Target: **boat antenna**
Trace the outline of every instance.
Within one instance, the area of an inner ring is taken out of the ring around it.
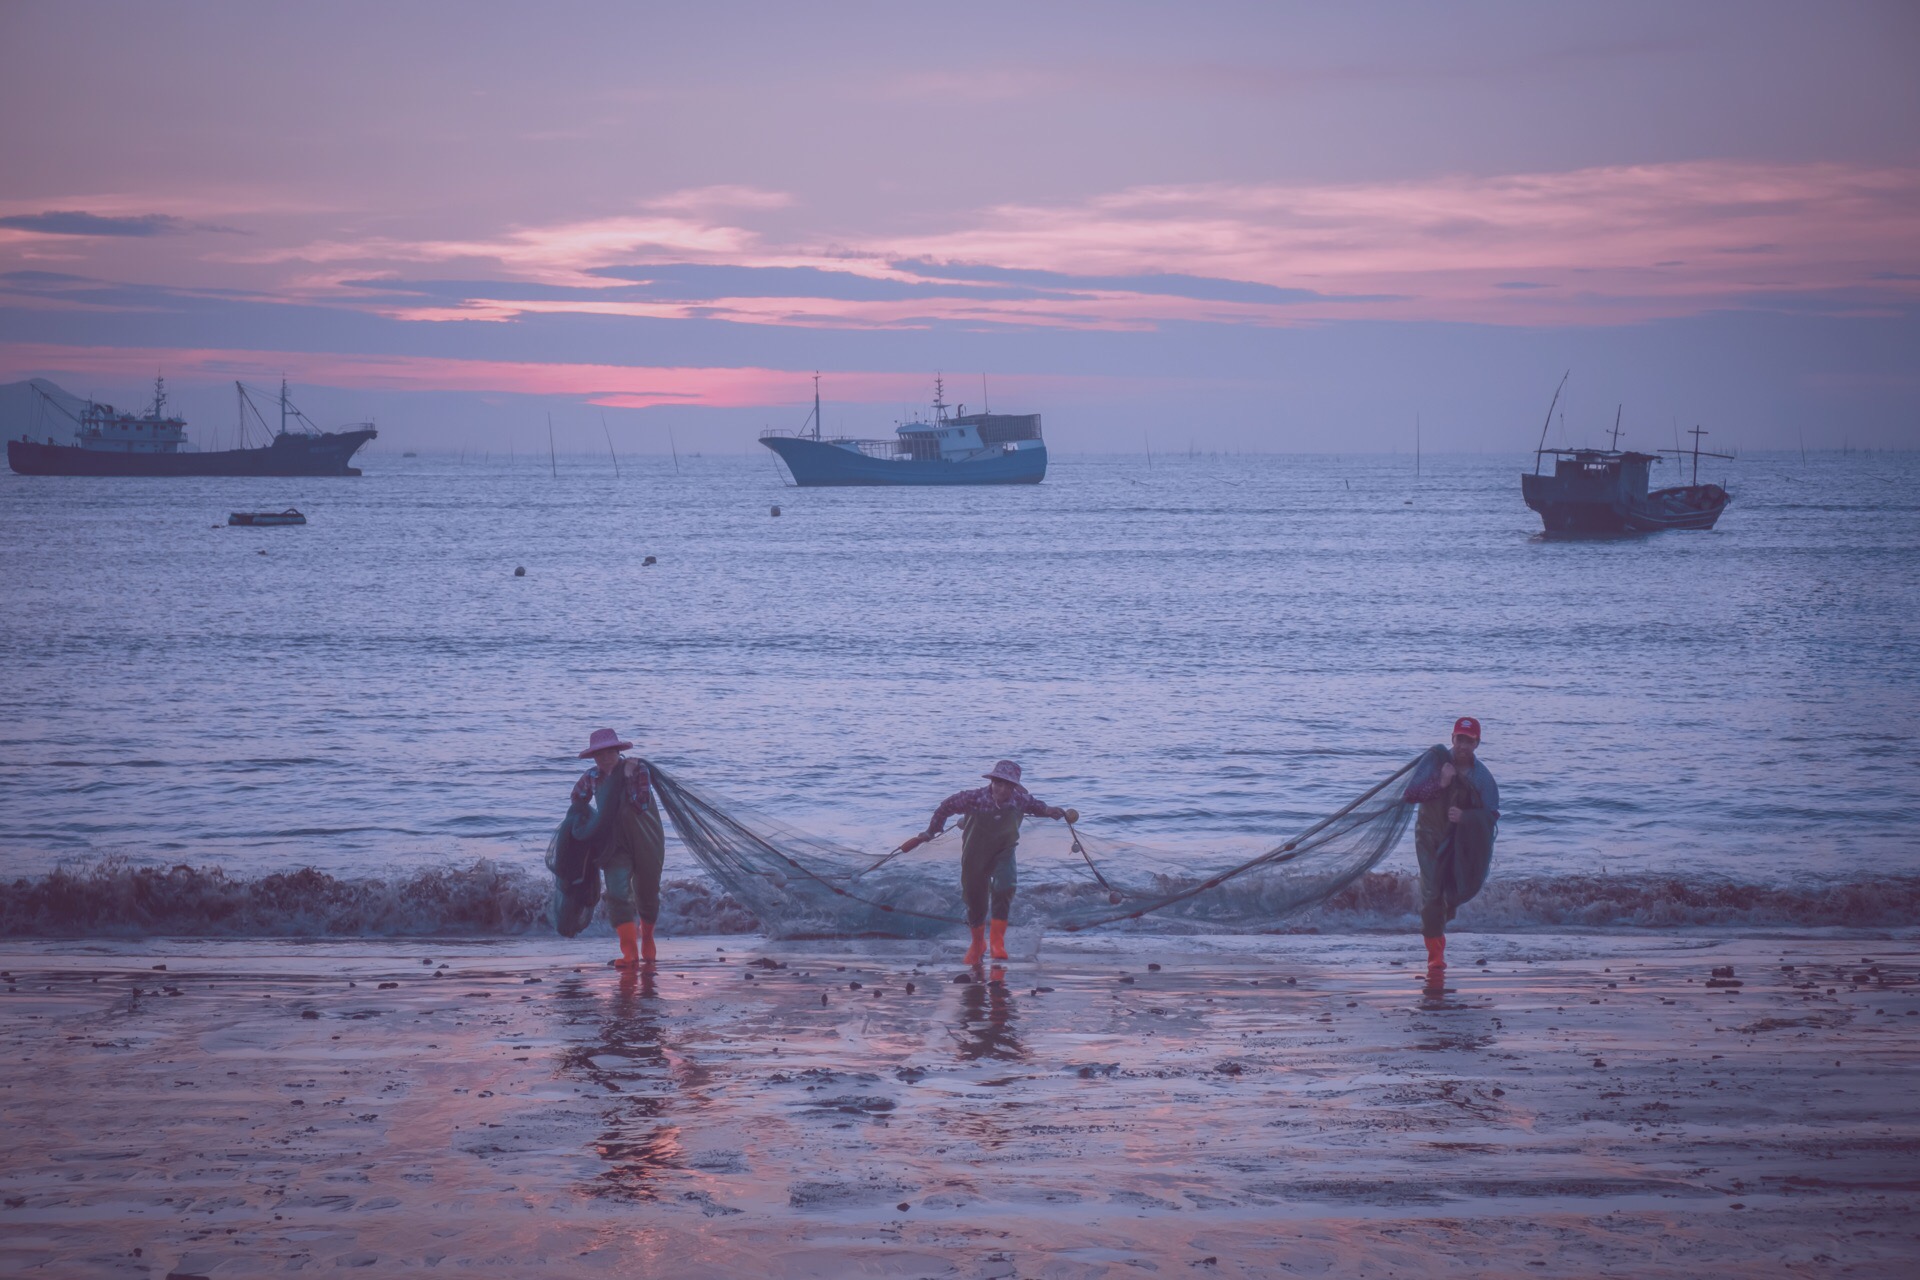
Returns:
[[[550,470],[553,478],[557,480],[557,459],[555,453],[554,434],[550,410],[547,414],[547,423],[549,430],[550,456]]]
[[[817,370],[813,376],[814,381],[813,438],[816,441],[820,440],[822,435],[821,406],[819,388],[820,375]]]
[[[278,434],[282,435],[286,434],[286,422],[288,411],[288,382],[283,374],[279,397],[280,417],[280,426]]]
[[[946,418],[946,406],[944,399],[943,376],[937,371],[933,406],[936,412],[936,422],[944,422]]]
[[[990,399],[988,395],[987,376],[983,370],[981,375],[982,387],[982,397],[983,411],[989,414],[991,413],[990,404]]]
[[[1611,451],[1618,452],[1618,438],[1622,434],[1620,424],[1623,405],[1617,405],[1616,412],[1616,421],[1611,432]]]
[[[1421,426],[1420,415],[1417,410],[1416,415],[1416,477],[1420,477],[1421,471]]]
[[[1541,460],[1545,450],[1545,443],[1548,431],[1551,425],[1553,412],[1560,394],[1570,373],[1568,369],[1557,387],[1552,400],[1544,423],[1539,445],[1536,450],[1536,476],[1540,473]]]
[[[602,419],[603,433],[605,434],[617,479],[621,476],[616,452],[614,448],[606,418],[603,409],[600,414]]]

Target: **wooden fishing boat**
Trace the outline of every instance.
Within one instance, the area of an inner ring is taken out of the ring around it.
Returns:
[[[1546,533],[1587,535],[1655,532],[1668,529],[1711,529],[1732,499],[1727,489],[1717,484],[1699,482],[1698,470],[1700,457],[1731,459],[1731,455],[1707,452],[1700,449],[1700,438],[1709,433],[1698,427],[1693,428],[1694,446],[1689,452],[1677,449],[1649,453],[1617,449],[1620,427],[1617,414],[1611,448],[1546,449],[1544,426],[1534,473],[1520,476],[1525,504],[1540,514]],[[1649,491],[1649,468],[1669,453],[1692,458],[1692,481],[1687,484]],[[1540,475],[1541,459],[1554,455],[1557,464],[1552,475]]]

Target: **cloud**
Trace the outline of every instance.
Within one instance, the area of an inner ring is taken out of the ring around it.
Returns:
[[[752,187],[708,186],[667,194],[643,212],[520,226],[462,237],[348,236],[246,253],[176,255],[197,282],[213,262],[280,299],[423,323],[514,320],[540,314],[866,331],[939,327],[1162,331],[1173,323],[1294,327],[1360,318],[1541,325],[1633,323],[1740,308],[1779,310],[1792,295],[1815,309],[1846,299],[1846,311],[1911,302],[1920,236],[1909,210],[1920,203],[1920,170],[1848,165],[1701,161],[1488,176],[1445,175],[1372,183],[1208,183],[1137,186],[1067,200],[952,209],[934,228],[905,235],[886,229],[758,229],[734,214],[788,206],[789,196]],[[185,305],[92,285],[67,289],[70,305]],[[151,260],[162,261],[171,242],[154,232]],[[12,283],[15,292],[56,290],[45,281]]]
[[[282,249],[229,257],[231,261],[261,265],[286,263],[383,265],[393,263],[485,262],[536,279],[560,283],[586,283],[584,272],[597,266],[652,257],[735,260],[757,252],[757,235],[743,228],[696,218],[661,216],[620,216],[517,228],[490,239],[408,239],[378,236],[352,240],[320,240]]]
[[[1310,302],[1369,302],[1401,300],[1388,295],[1358,296],[1332,296],[1313,290],[1278,286],[1254,281],[1213,278],[1165,272],[1112,276],[1080,275],[1048,270],[951,263],[939,264],[923,261],[893,262],[893,269],[932,279],[955,280],[1012,281],[1066,289],[1187,298],[1193,300],[1289,305]]]
[[[674,212],[703,212],[722,209],[768,210],[789,207],[795,202],[790,194],[741,185],[712,185],[678,191],[642,202],[646,209]]]
[[[1058,282],[1106,280],[1140,294],[1173,292],[1199,301],[1292,309],[1316,318],[1354,314],[1345,304],[1364,300],[1397,318],[1536,323],[1622,322],[1735,306],[1748,294],[1777,296],[1782,287],[1819,292],[1860,279],[1889,262],[1920,261],[1920,232],[1909,211],[1920,202],[1920,171],[1830,164],[1784,165],[1715,161],[1482,177],[1450,175],[1385,184],[1194,184],[1133,187],[1068,203],[1004,205],[982,210],[954,229],[892,241],[889,260],[902,268],[934,263],[986,264],[978,278]],[[1515,281],[1552,288],[1579,276],[1580,291],[1562,290],[1548,305],[1501,286]],[[1235,282],[1189,289],[1197,280]]]
[[[175,216],[160,214],[121,216],[102,215],[76,210],[63,210],[20,215],[0,216],[0,228],[46,235],[85,237],[131,237],[140,238],[202,231],[241,234],[236,228],[189,222]]]
[[[73,347],[42,344],[0,346],[0,379],[42,374],[117,377],[164,367],[170,380],[180,382],[287,377],[294,382],[342,389],[453,392],[562,396],[608,407],[645,408],[672,405],[729,408],[793,405],[811,394],[810,371],[755,367],[650,366],[572,362],[545,362],[230,349]],[[831,375],[835,402],[894,405],[922,400],[928,376],[917,372],[838,370]],[[1110,391],[1164,384],[1167,380],[1125,376],[998,375],[995,388],[1009,395],[1034,394],[1044,388],[1104,388]]]

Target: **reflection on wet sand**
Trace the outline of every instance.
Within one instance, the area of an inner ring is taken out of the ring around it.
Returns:
[[[1017,1012],[1014,999],[1006,983],[1006,969],[996,964],[987,974],[985,981],[973,981],[961,988],[959,1027],[955,1034],[958,1056],[965,1061],[977,1061],[982,1059],[1016,1061],[1026,1059],[1028,1051],[1015,1030]]]
[[[662,1175],[680,1165],[683,1151],[679,1126],[663,1122],[675,1085],[660,1018],[655,966],[620,972],[616,986],[603,1002],[586,983],[564,983],[558,995],[562,1000],[579,1001],[569,1022],[597,1023],[594,1038],[562,1052],[561,1073],[589,1080],[607,1091],[614,1101],[602,1115],[603,1129],[594,1142],[594,1149],[607,1166],[586,1189],[593,1196],[636,1201],[658,1201]]]

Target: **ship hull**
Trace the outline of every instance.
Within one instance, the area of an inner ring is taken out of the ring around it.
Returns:
[[[1541,516],[1545,532],[1552,534],[1589,535],[1641,533],[1675,529],[1712,529],[1732,497],[1719,485],[1696,485],[1658,490],[1636,499],[1615,489],[1596,490],[1563,482],[1559,477],[1522,474],[1522,486],[1525,503]]]
[[[825,442],[791,436],[769,436],[761,441],[782,458],[798,487],[1003,485],[1039,483],[1044,479],[1047,463],[1045,445],[1002,453],[982,459],[956,461],[934,460],[897,460],[877,458]]]
[[[354,453],[378,433],[370,429],[307,436],[290,434],[277,437],[272,445],[260,448],[192,453],[148,453],[108,451],[14,440],[7,442],[8,464],[16,474],[56,476],[115,476],[276,477],[355,476],[362,474],[349,464]]]

